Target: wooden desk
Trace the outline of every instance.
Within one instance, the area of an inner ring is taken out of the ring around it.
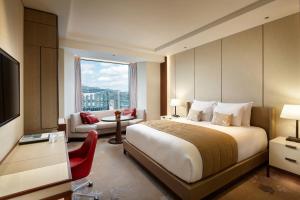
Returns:
[[[58,140],[54,143],[45,142],[23,145],[17,145],[0,165],[0,199],[7,199],[11,198],[24,200],[29,199],[40,199],[44,198],[49,199],[56,199],[60,198],[71,199],[71,177],[68,154],[64,132],[57,132],[58,136]]]

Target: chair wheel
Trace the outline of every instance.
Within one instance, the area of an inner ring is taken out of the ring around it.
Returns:
[[[88,187],[92,187],[93,185],[92,181],[91,183],[90,181],[88,184]]]

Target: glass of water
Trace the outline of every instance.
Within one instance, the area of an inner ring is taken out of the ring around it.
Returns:
[[[58,135],[55,133],[49,133],[49,143],[55,143],[57,141]]]

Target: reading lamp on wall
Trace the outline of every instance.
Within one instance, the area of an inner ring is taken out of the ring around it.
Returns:
[[[295,142],[300,143],[300,140],[298,132],[298,122],[300,119],[300,105],[289,105],[287,103],[283,108],[280,117],[286,119],[291,119],[296,120],[296,137],[292,137],[290,136],[286,138],[287,141],[291,141]]]
[[[181,116],[177,115],[176,111],[176,107],[179,106],[181,106],[182,103],[181,102],[179,99],[171,99],[170,105],[171,107],[175,107],[175,113],[171,116],[175,117],[179,117]]]

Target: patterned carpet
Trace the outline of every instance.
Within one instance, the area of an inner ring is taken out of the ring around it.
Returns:
[[[161,184],[130,157],[124,155],[122,145],[112,145],[107,142],[109,138],[100,138],[98,141],[97,147],[91,174],[88,178],[93,181],[94,185],[92,188],[86,188],[81,191],[86,192],[93,192],[100,193],[101,197],[100,200],[175,200],[179,199],[169,190]],[[265,175],[265,168],[259,168],[252,173],[240,180],[235,182],[233,186],[217,192],[206,198],[207,199],[224,200],[262,200],[266,199],[274,200],[278,200],[282,199],[287,200],[295,200],[300,199],[300,178],[296,176],[284,173],[275,169],[271,169],[271,177],[267,178]],[[81,142],[70,142],[68,145],[69,149],[76,148],[81,145]],[[90,199],[88,198],[78,197],[73,199]]]

